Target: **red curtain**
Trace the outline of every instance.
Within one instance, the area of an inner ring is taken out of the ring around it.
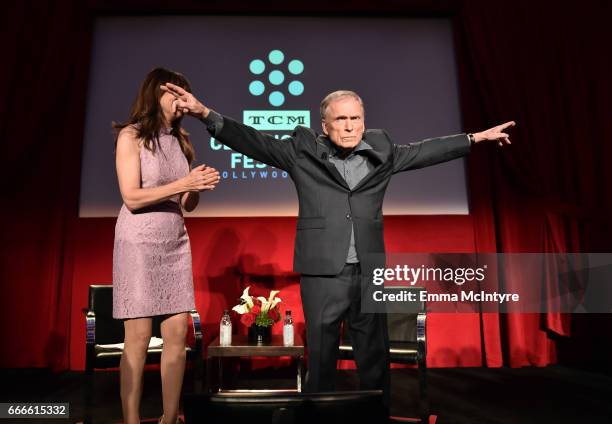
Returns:
[[[416,251],[424,246],[418,237],[400,242],[393,231],[407,230],[430,237],[427,226],[450,235],[438,243],[434,237],[427,246],[442,250],[496,252],[610,251],[612,228],[606,219],[612,210],[612,174],[606,160],[612,158],[610,106],[612,68],[606,43],[612,36],[607,17],[612,16],[608,1],[584,1],[579,3],[496,1],[471,1],[459,2],[381,2],[375,8],[363,0],[349,3],[354,13],[444,14],[453,15],[464,127],[471,132],[513,118],[517,123],[510,147],[478,146],[469,159],[470,217],[455,219],[423,217],[393,218],[386,227],[389,251]],[[4,53],[0,91],[0,132],[4,147],[2,161],[3,209],[0,327],[4,342],[0,354],[0,367],[80,367],[82,332],[78,306],[84,306],[87,283],[109,281],[112,219],[101,226],[108,232],[96,231],[97,222],[77,219],[81,151],[93,12],[81,1],[50,1],[17,3],[4,11],[9,18],[3,25]],[[545,365],[556,360],[557,335],[573,337],[567,316],[518,314],[510,315],[483,314],[479,316],[432,317],[430,339],[436,347],[432,365]],[[164,2],[122,2],[107,6],[116,12],[252,12],[323,13],[345,9],[345,5],[320,2],[255,5],[236,1],[221,5],[193,5],[189,2],[174,2],[171,10]],[[292,220],[243,220],[235,242],[247,253],[258,251],[254,238],[261,230],[277,236],[276,255],[266,259],[273,270],[283,273],[289,269],[293,226]],[[188,226],[193,239],[213,243],[214,237],[203,235],[215,227],[219,233],[232,226],[198,219]],[[464,341],[469,362],[460,362],[461,349],[446,354],[442,346],[459,345]],[[201,268],[202,288],[216,283]],[[217,316],[210,316],[207,327],[213,333]],[[229,269],[245,270],[230,261]],[[234,292],[222,293],[229,303]],[[457,318],[465,325],[459,330],[456,325]]]
[[[602,54],[610,35],[608,20],[611,10],[609,2],[500,2],[466,1],[462,5],[455,21],[464,128],[484,128],[509,119],[518,123],[512,131],[513,146],[500,150],[492,146],[481,149],[470,158],[471,208],[476,221],[475,233],[479,251],[518,252],[569,252],[609,250],[610,225],[603,219],[610,210],[611,176],[605,160],[612,157],[608,141],[611,127],[609,97],[612,92],[609,77],[611,69],[609,55]],[[571,336],[569,316],[557,314],[510,314],[487,318],[483,327],[488,364],[498,363],[501,345],[505,362],[513,366],[542,365],[555,361],[555,344],[550,335]],[[595,237],[594,228],[602,232]]]
[[[0,132],[3,143],[1,178],[3,187],[2,216],[3,227],[0,242],[2,269],[1,274],[0,327],[3,340],[0,352],[0,367],[49,367],[55,369],[66,369],[69,365],[68,346],[69,342],[73,255],[72,240],[77,219],[80,178],[80,162],[88,70],[91,20],[83,2],[75,1],[12,2],[2,11],[7,18],[2,28],[4,53],[0,90]]]

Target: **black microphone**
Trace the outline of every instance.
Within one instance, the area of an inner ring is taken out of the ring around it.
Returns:
[[[328,153],[326,152],[322,152],[321,157],[322,160],[328,160]]]

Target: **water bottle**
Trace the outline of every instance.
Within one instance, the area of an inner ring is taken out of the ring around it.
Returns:
[[[285,316],[283,323],[283,342],[285,346],[294,346],[294,330],[293,321],[291,315],[291,311],[287,310]]]
[[[232,342],[232,326],[231,319],[229,314],[229,310],[224,310],[223,316],[222,316],[220,324],[220,346],[231,346]]]

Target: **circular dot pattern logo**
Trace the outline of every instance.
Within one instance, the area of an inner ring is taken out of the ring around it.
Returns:
[[[267,56],[267,63],[261,59],[254,59],[249,64],[249,69],[251,73],[255,78],[249,84],[249,92],[254,96],[261,96],[267,93],[268,103],[275,107],[280,107],[285,103],[286,95],[298,96],[304,93],[304,84],[295,78],[304,72],[304,65],[302,61],[298,59],[293,59],[287,62],[285,60],[285,54],[279,50],[271,50]],[[282,91],[286,88],[286,92]]]

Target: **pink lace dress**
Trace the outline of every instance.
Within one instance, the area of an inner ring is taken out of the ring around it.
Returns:
[[[188,311],[195,308],[190,244],[183,217],[178,195],[170,200],[131,212],[123,204],[116,222],[113,257],[113,317],[119,319],[154,316]],[[168,184],[188,174],[189,166],[177,139],[171,135],[169,130],[162,130],[159,135],[161,150],[159,146],[154,154],[142,146],[140,150],[141,187],[146,188]]]

